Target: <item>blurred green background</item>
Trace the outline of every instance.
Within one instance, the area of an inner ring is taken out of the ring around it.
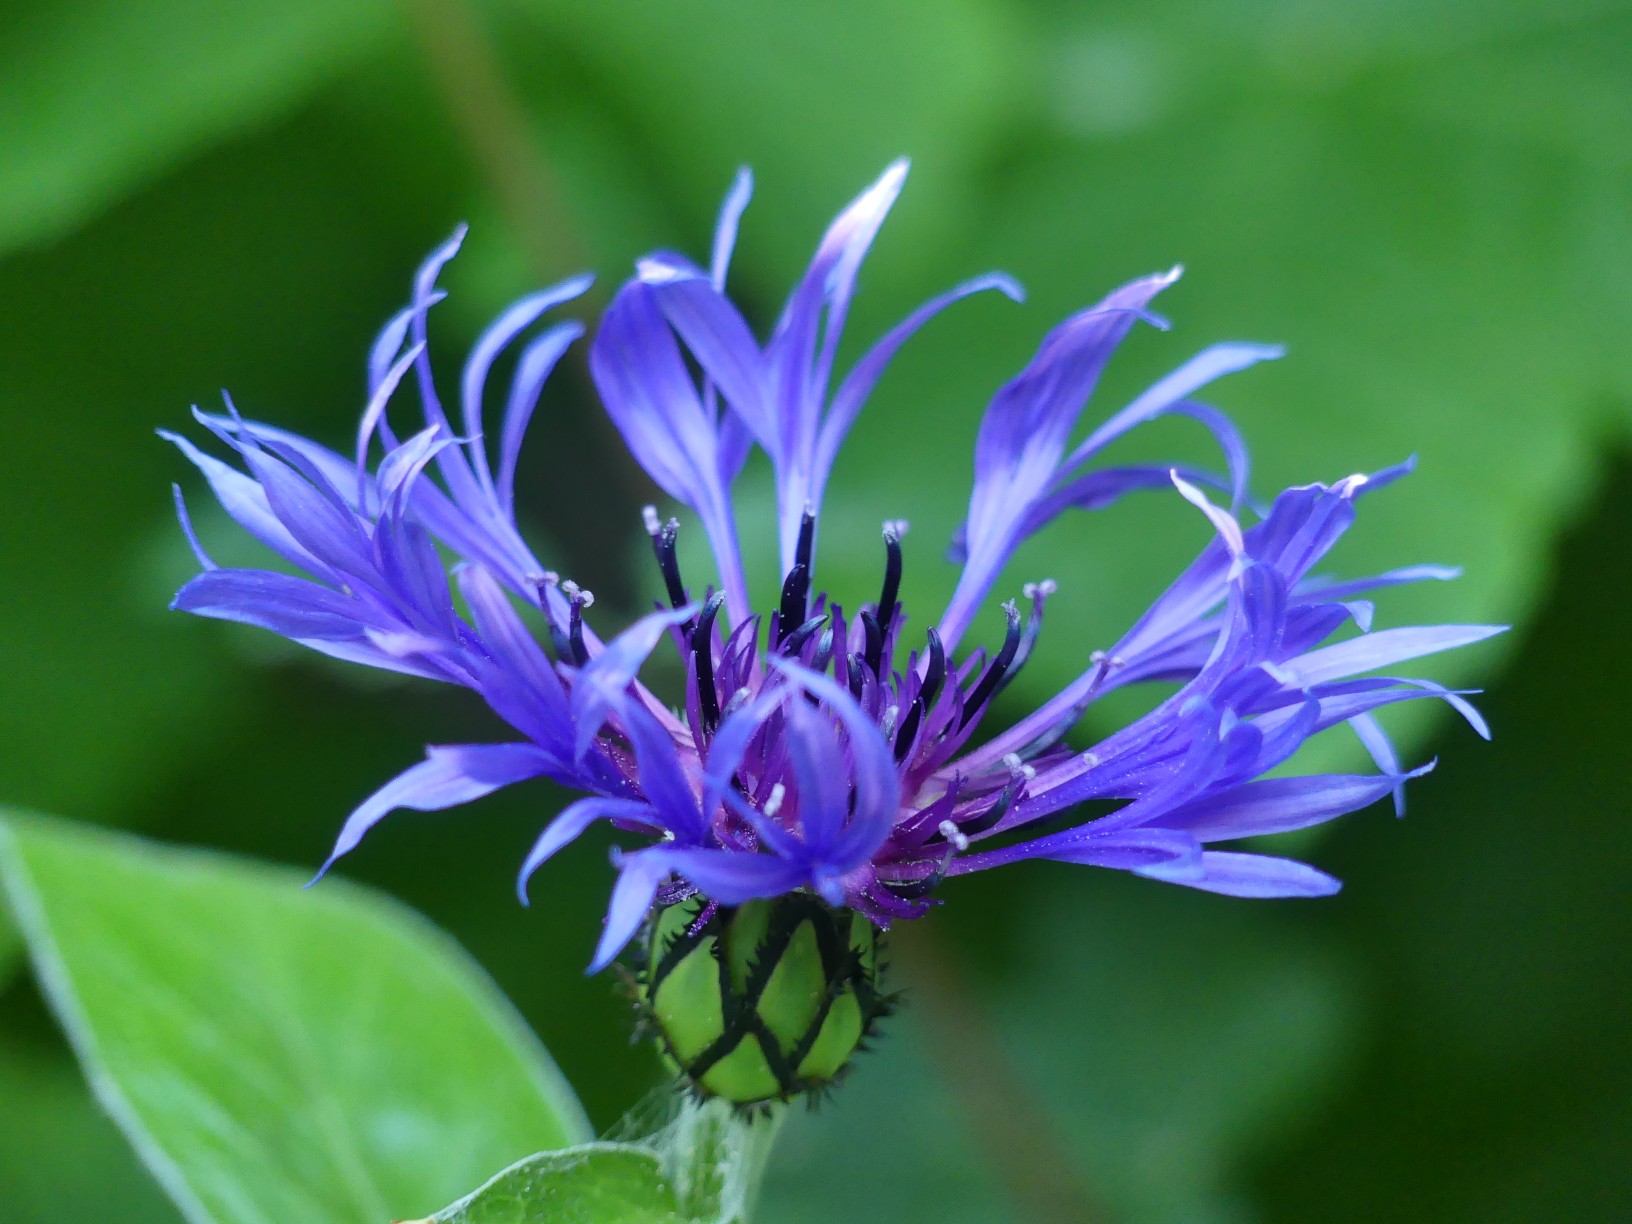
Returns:
[[[738,298],[767,326],[831,214],[902,152],[914,174],[864,273],[851,352],[927,294],[994,266],[1019,276],[1030,303],[973,300],[931,326],[883,382],[839,468],[824,531],[823,580],[848,603],[875,593],[878,520],[909,515],[907,606],[921,625],[952,583],[939,554],[965,498],[978,412],[1054,320],[1133,276],[1183,261],[1188,275],[1161,303],[1175,331],[1135,333],[1090,412],[1100,414],[1207,342],[1285,341],[1291,357],[1220,386],[1253,443],[1260,492],[1421,456],[1419,475],[1371,502],[1334,560],[1347,573],[1428,560],[1466,566],[1457,585],[1384,596],[1379,625],[1429,618],[1512,621],[1513,636],[1427,668],[1437,679],[1486,685],[1494,746],[1422,708],[1393,721],[1413,762],[1440,754],[1403,823],[1374,808],[1302,848],[1349,883],[1327,903],[1245,904],[1062,865],[1033,865],[949,886],[947,909],[900,938],[895,959],[911,1005],[829,1109],[790,1122],[766,1190],[766,1222],[1088,1220],[1113,1224],[1603,1221],[1632,1219],[1628,769],[1632,482],[1632,5],[1584,0],[1118,0],[418,2],[13,0],[0,27],[0,552],[1,796],[6,802],[311,867],[352,805],[431,743],[492,737],[494,720],[459,693],[359,674],[256,634],[164,611],[191,564],[171,515],[168,483],[181,481],[211,542],[228,538],[191,469],[152,434],[229,387],[243,411],[343,444],[361,406],[364,353],[377,325],[405,300],[413,266],[461,219],[474,226],[432,334],[444,375],[509,296],[587,266],[609,287],[655,245],[706,253],[715,206],[739,163],[759,176],[732,279]],[[510,892],[516,862],[562,797],[535,785],[447,815],[396,815],[343,868],[404,897],[456,933],[519,1003],[604,1126],[655,1078],[609,979],[582,976],[610,880],[603,838],[542,873],[526,912]],[[176,1220],[93,1105],[4,928],[0,932],[0,1221]],[[599,593],[603,627],[621,623],[651,592],[636,508],[650,493],[596,410],[579,353],[554,381],[524,460],[525,512],[537,550]],[[1157,496],[1062,524],[1026,550],[1011,577],[1059,580],[1040,655],[1005,700],[1012,715],[1118,633],[1203,539],[1194,511]],[[1207,457],[1189,431],[1162,426],[1128,453]],[[770,507],[766,473],[752,466],[741,488],[751,507]],[[769,559],[766,513],[744,514],[755,558]]]

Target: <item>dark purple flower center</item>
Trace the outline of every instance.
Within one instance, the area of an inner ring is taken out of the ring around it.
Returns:
[[[1026,587],[1033,612],[1024,617],[1012,601],[1004,605],[1007,623],[1002,643],[990,657],[978,649],[960,666],[950,663],[936,627],[926,628],[923,648],[907,652],[903,667],[895,666],[905,620],[899,601],[905,522],[884,524],[884,568],[879,597],[848,619],[842,606],[811,586],[815,517],[807,512],[802,521],[793,562],[782,582],[778,607],[766,618],[767,652],[843,684],[891,746],[902,786],[903,810],[890,844],[875,858],[890,904],[905,902],[913,911],[943,878],[949,850],[966,848],[968,838],[989,831],[1006,815],[1035,771],[1023,762],[1049,752],[1058,737],[1039,741],[979,777],[935,777],[970,739],[987,707],[1023,667],[1040,633],[1043,601],[1052,590],[1050,582]],[[759,616],[751,617],[727,632],[719,620],[726,597],[711,587],[697,614],[672,630],[686,673],[686,722],[700,758],[705,759],[722,718],[754,698],[773,675],[759,656]],[[766,818],[777,819],[784,799],[774,718],[758,735],[736,778],[737,791]],[[677,612],[693,602],[678,562],[678,519],[662,520],[648,507],[646,523],[667,600]],[[716,832],[724,844],[753,849],[758,839],[747,821],[728,818]]]

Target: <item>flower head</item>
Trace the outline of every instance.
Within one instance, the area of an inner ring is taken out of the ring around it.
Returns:
[[[1338,881],[1299,861],[1211,846],[1317,824],[1400,792],[1409,777],[1373,716],[1385,705],[1428,697],[1448,702],[1486,733],[1464,696],[1426,681],[1375,673],[1500,631],[1476,624],[1371,629],[1370,590],[1456,575],[1423,565],[1340,583],[1314,573],[1366,497],[1410,468],[1291,488],[1246,520],[1247,450],[1228,419],[1192,397],[1215,378],[1279,355],[1272,347],[1222,343],[1197,355],[1070,445],[1109,356],[1140,321],[1166,327],[1149,307],[1178,271],[1135,280],[1050,331],[1029,364],[993,397],[975,438],[973,488],[955,550],[963,569],[948,606],[913,632],[899,601],[906,523],[883,524],[877,597],[847,609],[819,586],[820,524],[828,477],[848,430],[897,349],[943,308],[978,290],[1021,296],[1007,277],[973,279],[924,304],[840,375],[835,357],[861,264],[906,176],[896,164],[830,227],[770,336],[762,342],[725,293],[725,274],[751,182],[741,175],[723,210],[709,268],[665,252],[644,258],[605,311],[589,351],[590,370],[609,415],[642,468],[706,533],[716,568],[700,587],[679,568],[681,518],[643,512],[669,605],[605,639],[594,630],[593,596],[539,562],[515,525],[516,458],[546,376],[583,328],[537,321],[587,288],[583,278],[531,295],[506,311],[477,342],[460,377],[458,426],[443,406],[426,351],[427,318],[458,234],[422,265],[408,308],[386,325],[369,358],[369,396],[353,456],[237,415],[197,416],[242,463],[236,468],[168,434],[201,469],[229,516],[301,574],[218,567],[192,538],[202,570],[174,600],[185,611],[259,625],[335,657],[472,688],[516,734],[512,742],[439,746],[364,802],[343,825],[331,863],[393,809],[443,810],[535,776],[584,793],[546,827],[522,868],[521,882],[598,820],[640,836],[641,847],[616,854],[617,878],[594,966],[605,966],[632,939],[653,906],[694,898],[704,914],[799,892],[884,926],[927,913],[946,878],[1038,857],[1111,868],[1218,893],[1255,897],[1326,895]],[[1018,545],[1069,509],[1101,509],[1134,489],[1164,490],[1193,504],[1204,541],[1196,558],[1118,641],[1085,657],[1061,691],[1009,727],[988,726],[992,701],[1027,662],[1055,584],[1036,581],[1000,604],[999,578]],[[777,490],[780,597],[773,609],[752,608],[731,489],[754,446],[769,458]],[[1224,476],[1165,466],[1102,466],[1102,450],[1136,426],[1162,416],[1187,416],[1212,433],[1222,451]],[[1152,680],[1175,686],[1150,712],[1087,747],[1066,743],[1085,710],[1108,693]],[[1375,774],[1290,774],[1279,770],[1312,735],[1348,724],[1377,761]],[[685,690],[664,701],[639,680],[645,660],[665,641],[684,661]],[[493,444],[484,425],[492,364],[508,347],[521,346]],[[411,374],[422,427],[399,437],[386,412]],[[964,648],[977,617],[1002,611],[1003,635],[991,648]]]

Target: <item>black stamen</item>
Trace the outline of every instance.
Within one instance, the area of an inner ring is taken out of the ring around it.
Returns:
[[[805,621],[809,583],[809,570],[805,564],[798,563],[789,571],[782,588],[777,627],[778,640],[777,645],[781,644],[781,638]]]
[[[927,633],[929,660],[923,683],[920,689],[920,697],[926,709],[932,709],[944,682],[946,674],[946,660],[944,648],[940,637],[935,627],[929,627]]]
[[[1042,754],[1062,741],[1085,711],[1087,705],[1080,705],[1073,708],[1072,712],[1053,727],[1042,733],[1017,751],[1016,755],[1023,761],[1029,761]]]
[[[993,692],[994,698],[1003,692],[1024,667],[1038,640],[1042,626],[1043,601],[1041,594],[1033,596],[1033,608],[1026,621],[1023,636],[1014,660]],[[1053,590],[1053,584],[1049,583],[1042,593]],[[1028,586],[1026,591],[1030,594],[1039,589]]]
[[[721,720],[728,718],[746,705],[752,695],[750,690],[745,687],[737,689],[727,701],[721,711],[720,716]],[[741,789],[741,783],[738,779],[735,784]]]
[[[897,733],[894,748],[894,757],[897,763],[902,762],[911,748],[921,722],[925,707],[922,697],[914,699]]]
[[[886,889],[902,900],[916,900],[925,897],[943,882],[945,877],[945,868],[939,867],[918,880],[903,882],[881,882]]]
[[[860,701],[864,687],[865,678],[862,671],[863,661],[862,656],[858,653],[850,653],[848,657],[848,686],[853,697]]]
[[[528,576],[536,594],[538,607],[545,617],[551,646],[557,662],[568,662],[572,657],[571,644],[566,632],[559,624],[549,597],[550,590],[558,585],[558,575],[550,572]]]
[[[967,836],[977,836],[995,827],[1008,812],[1025,780],[1023,776],[1012,779],[1005,787],[992,807],[986,811],[959,824],[960,831]]]
[[[791,632],[793,627],[804,625],[807,617],[815,518],[808,508],[802,518],[795,551],[794,563],[785,578],[781,592],[777,646],[781,644],[782,637]]]
[[[880,652],[885,642],[898,606],[899,585],[902,572],[902,553],[899,533],[893,525],[885,530],[884,537],[887,553],[885,574],[881,593],[877,608],[877,614],[880,631]],[[869,662],[877,674],[881,664],[881,655],[876,658],[869,655]]]
[[[698,688],[700,713],[705,734],[711,734],[720,722],[720,709],[714,675],[712,653],[713,625],[725,598],[724,592],[715,592],[704,605],[690,634],[690,639]]]
[[[883,646],[883,634],[877,617],[870,611],[863,609],[857,615],[864,628],[864,650],[862,656],[876,678],[880,676]]]
[[[803,564],[808,572],[811,568],[815,520],[813,512],[807,507],[802,516],[799,535],[797,540],[794,560],[796,565]]]
[[[677,609],[688,603],[688,596],[681,579],[677,555],[678,520],[670,518],[652,537],[654,551],[664,582],[671,607]]]
[[[577,666],[582,667],[588,663],[588,655],[584,635],[582,612],[584,605],[584,600],[580,598],[572,598],[570,605],[568,645],[571,657]]]
[[[829,620],[827,613],[823,613],[808,620],[793,631],[784,636],[779,648],[786,655],[795,657],[809,639]]]
[[[557,661],[568,662],[574,658],[572,643],[566,632],[556,625],[552,619],[548,626],[551,642]]]
[[[832,657],[835,638],[834,628],[830,623],[823,631],[812,657],[810,665],[813,670],[819,673],[825,672]]]
[[[1015,605],[1010,601],[1004,608],[1008,621],[1004,643],[965,703],[959,724],[960,729],[967,724],[993,696],[1014,658],[1019,646],[1021,634],[1021,617]]]

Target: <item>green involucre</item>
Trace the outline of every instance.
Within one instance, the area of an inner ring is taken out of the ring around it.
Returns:
[[[651,922],[638,989],[644,1017],[677,1075],[696,1093],[750,1107],[824,1089],[842,1074],[878,1019],[888,1011],[888,1000],[879,990],[878,933],[863,915],[829,906],[813,896],[796,894],[733,908],[717,908],[699,927],[705,904],[699,897],[667,907]]]

